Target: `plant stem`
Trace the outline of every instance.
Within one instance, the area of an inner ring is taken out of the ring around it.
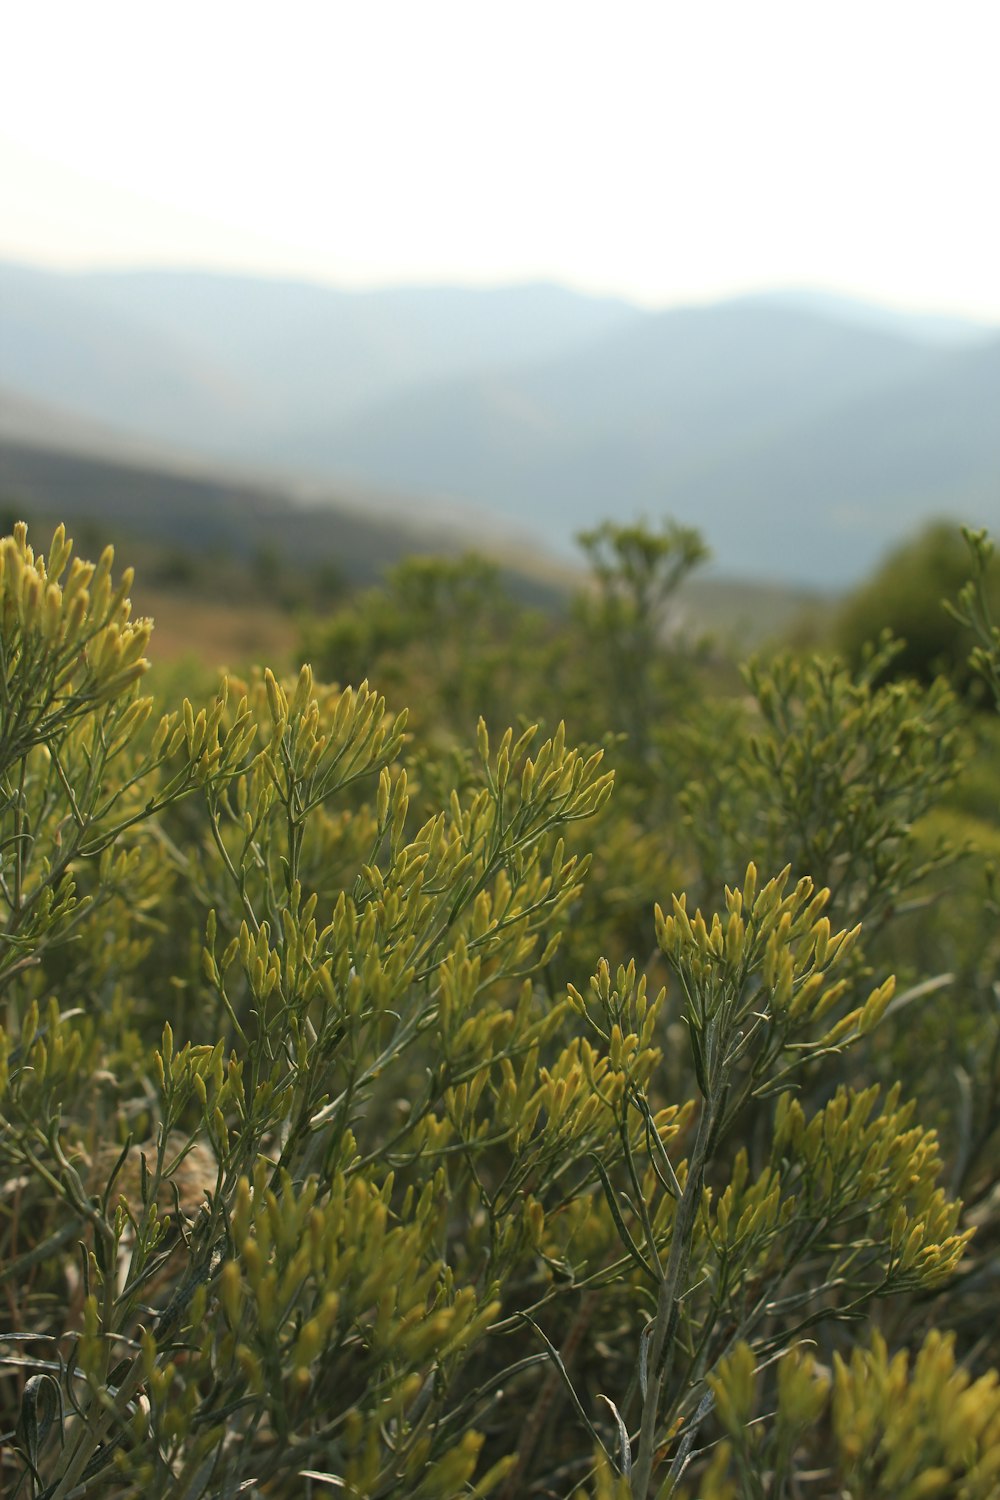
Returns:
[[[681,1292],[689,1261],[694,1220],[701,1199],[703,1180],[709,1145],[715,1126],[715,1100],[709,1100],[702,1114],[683,1193],[676,1210],[667,1266],[659,1287],[655,1320],[648,1353],[648,1373],[641,1417],[639,1449],[631,1476],[632,1493],[636,1500],[645,1500],[650,1488],[658,1423],[660,1394],[670,1369]]]

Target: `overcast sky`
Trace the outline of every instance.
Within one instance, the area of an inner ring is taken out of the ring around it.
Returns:
[[[182,264],[311,277],[348,286],[400,282],[493,282],[545,278],[662,305],[766,287],[814,285],[911,307],[1000,318],[1000,207],[998,199],[1000,4],[993,0],[914,4],[912,0],[614,0],[346,0],[271,0],[268,5],[226,0],[30,0],[4,7],[0,34],[0,256],[58,266]]]

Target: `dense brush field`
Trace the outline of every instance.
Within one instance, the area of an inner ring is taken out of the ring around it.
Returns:
[[[513,600],[496,571],[479,560],[409,560],[379,586],[303,623],[299,675],[257,670],[209,684],[146,672],[151,623],[131,616],[131,573],[79,560],[61,527],[43,552],[22,525],[0,543],[0,1427],[3,1500],[227,1500],[241,1496],[374,1500],[779,1500],[994,1500],[1000,1486],[1000,949],[996,887],[1000,636],[992,623],[989,543],[968,537],[949,682],[881,638],[844,659],[800,649],[737,665],[684,633],[675,595],[704,552],[694,532],[605,526],[584,538],[591,583],[561,615]]]

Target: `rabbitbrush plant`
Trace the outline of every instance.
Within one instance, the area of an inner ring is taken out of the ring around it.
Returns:
[[[588,863],[575,825],[613,818],[612,779],[598,751],[572,749],[562,728],[474,726],[467,748],[419,749],[369,684],[321,686],[305,666],[296,680],[225,681],[211,702],[160,712],[142,692],[149,622],[130,619],[129,575],[114,583],[110,550],[95,567],[74,559],[61,527],[43,559],[20,527],[0,544],[0,969],[4,1002],[0,1050],[2,1494],[48,1500],[95,1496],[222,1500],[239,1495],[389,1497],[763,1495],[786,1493],[986,1496],[1000,1441],[994,1383],[968,1384],[939,1334],[907,1366],[867,1337],[850,1351],[851,1321],[887,1297],[930,1296],[957,1276],[970,1234],[942,1181],[940,1148],[900,1089],[863,1085],[845,1060],[864,1051],[892,1002],[893,980],[865,966],[856,923],[838,926],[808,871],[741,869],[706,915],[666,888],[648,925],[667,984],[654,992],[643,966],[592,956],[593,977],[556,983],[558,947],[585,948]],[[936,1490],[905,1466],[928,1434],[930,1386],[944,1388],[954,1416],[928,1462]],[[823,1430],[829,1456],[798,1463],[799,1443]],[[756,1391],[771,1380],[774,1418],[758,1431]]]

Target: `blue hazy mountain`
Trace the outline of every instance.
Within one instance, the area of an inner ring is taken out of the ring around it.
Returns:
[[[473,498],[509,521],[531,522],[553,546],[605,514],[669,513],[702,528],[726,570],[837,584],[858,576],[893,541],[926,516],[949,513],[975,521],[1000,518],[1000,341],[940,349],[881,330],[763,305],[741,304],[657,315],[596,342],[583,355],[420,389],[391,398],[346,424],[295,434],[274,456],[425,496]]]
[[[804,288],[790,288],[785,290],[759,293],[741,299],[748,302],[814,313],[853,325],[876,328],[943,347],[968,347],[988,341],[997,330],[982,322],[961,316],[933,313],[913,313],[823,290]]]
[[[60,274],[0,266],[0,384],[28,411],[50,411],[53,443],[64,423],[239,465],[308,478],[319,488],[389,491],[411,520],[443,506],[532,532],[556,551],[567,551],[574,531],[602,517],[671,514],[702,528],[724,569],[837,586],[863,574],[886,546],[927,516],[943,514],[996,525],[1000,511],[1000,332],[962,320],[917,318],[820,293],[790,291],[658,313],[545,285],[493,289],[413,288],[357,293],[306,284],[177,271]]]
[[[341,419],[398,390],[484,368],[548,357],[571,350],[640,315],[626,303],[580,296],[560,287],[543,285],[493,289],[413,288],[351,293],[305,283],[170,270],[57,275],[21,267],[0,266],[0,381],[40,399],[78,408],[93,418],[142,431],[149,436],[228,451],[302,425]]]

